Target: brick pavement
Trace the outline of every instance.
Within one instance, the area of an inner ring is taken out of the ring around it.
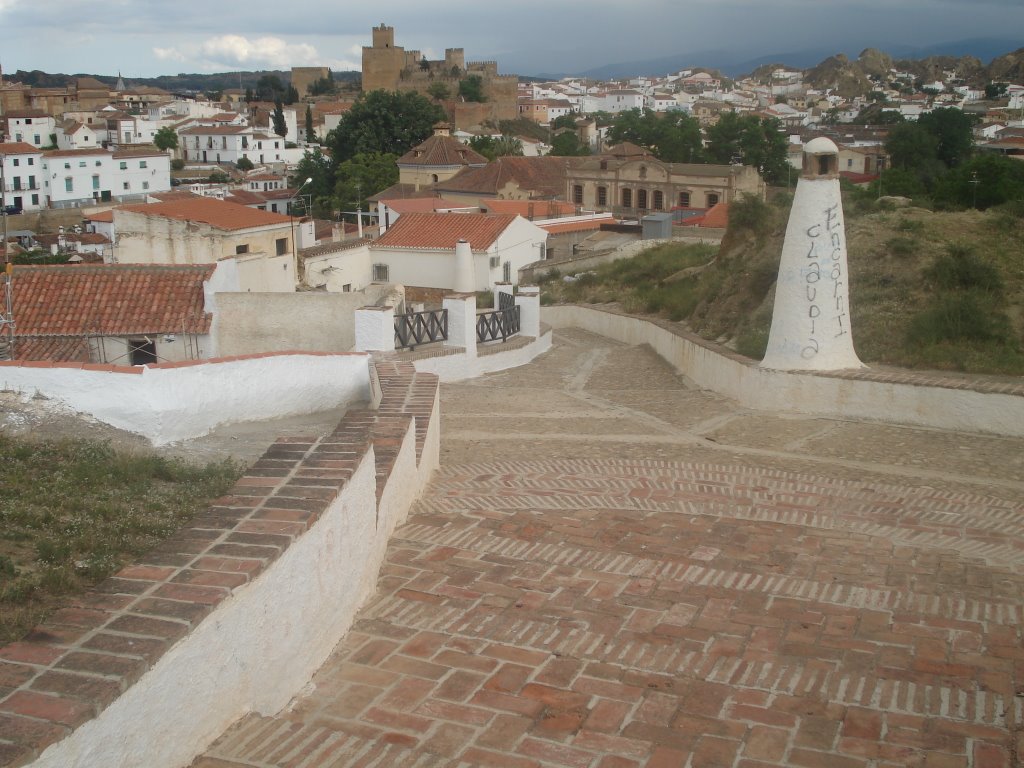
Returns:
[[[743,766],[990,768],[1021,765],[1024,752],[1024,542],[1022,464],[1024,441],[753,413],[688,387],[651,353],[577,332],[562,332],[550,354],[526,368],[443,388],[442,471],[391,544],[377,592],[348,636],[298,699],[282,713],[244,717],[193,764],[197,768],[292,766],[575,766],[585,768]]]

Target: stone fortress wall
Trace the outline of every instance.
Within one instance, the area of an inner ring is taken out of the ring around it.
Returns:
[[[394,27],[382,24],[372,30],[372,46],[364,46],[362,54],[362,90],[414,91],[429,96],[428,90],[433,83],[441,82],[447,85],[453,97],[457,94],[459,82],[467,76],[474,75],[481,77],[486,102],[482,104],[450,101],[446,105],[457,127],[464,127],[488,120],[495,121],[517,118],[517,95],[518,77],[509,75],[499,75],[497,61],[466,62],[463,48],[447,48],[443,60],[426,60],[418,50],[407,50],[394,44]]]

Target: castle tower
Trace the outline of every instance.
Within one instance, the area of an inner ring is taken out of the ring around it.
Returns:
[[[804,146],[802,173],[797,185],[783,245],[768,345],[761,367],[784,370],[830,371],[864,367],[854,350],[850,324],[847,249],[839,181],[838,148],[832,141],[820,136]]]
[[[394,28],[383,24],[372,28],[372,47],[364,46],[362,50],[362,90],[366,92],[377,90],[385,90],[392,91],[397,89],[402,70],[405,65],[405,49],[394,45]]]

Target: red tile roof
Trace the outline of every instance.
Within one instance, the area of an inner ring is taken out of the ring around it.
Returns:
[[[486,165],[488,160],[468,146],[449,136],[433,135],[415,147],[398,159],[398,165],[431,166]]]
[[[723,228],[727,228],[728,224],[728,214],[729,204],[725,202],[720,202],[710,208],[705,215],[699,225],[700,227]]]
[[[528,200],[488,200],[481,203],[482,207],[492,213],[513,213],[528,218],[552,218],[569,215],[575,215],[577,211],[577,206],[571,203],[560,201]]]
[[[104,155],[109,157],[113,154],[101,147],[93,147],[95,148],[67,150],[54,150],[42,152],[46,158],[56,157],[65,157],[88,156]]]
[[[554,156],[532,157],[505,157],[497,158],[482,168],[466,168],[451,178],[435,185],[437,190],[455,193],[494,195],[511,182],[522,191],[540,198],[551,198],[565,195],[568,158]]]
[[[474,251],[486,251],[518,216],[510,214],[408,213],[403,215],[379,238],[372,243],[370,247],[391,248],[439,249],[454,250],[457,240],[466,239]]]
[[[142,205],[122,206],[118,211],[204,223],[216,228],[226,230],[238,230],[280,224],[290,224],[290,219],[285,215],[249,208],[243,205],[204,197],[195,197],[187,199]]]
[[[51,265],[47,266],[15,266],[12,285],[18,336],[40,336],[127,335],[177,332],[203,334],[209,332],[211,316],[204,312],[203,283],[213,275],[214,265],[84,265],[76,266]]]
[[[113,209],[109,210],[83,215],[83,218],[88,221],[95,222],[113,222]]]
[[[178,200],[200,198],[201,196],[191,191],[178,189],[164,192],[153,192],[148,194],[148,197],[160,202],[168,202]],[[90,219],[95,220],[94,218],[90,217]],[[107,220],[112,221],[112,218]]]
[[[17,334],[15,341],[14,359],[24,361],[80,362],[85,363],[91,362],[90,351],[88,340],[82,336],[24,336]]]
[[[247,133],[251,130],[248,126],[234,125],[218,125],[216,126],[199,126],[183,130],[179,135],[235,135]]]
[[[615,223],[614,219],[610,217],[596,219],[588,219],[580,221],[573,221],[565,223],[551,222],[553,223],[538,224],[541,228],[550,234],[560,234],[569,232],[573,232],[595,230],[599,230],[602,225]]]
[[[25,142],[8,142],[6,143],[0,143],[0,154],[8,155],[19,154],[39,154],[42,152],[35,147]]]
[[[384,205],[400,214],[413,213],[432,213],[440,210],[453,209],[471,208],[475,206],[468,206],[464,203],[439,197],[422,197],[418,198],[399,198],[380,200]]]

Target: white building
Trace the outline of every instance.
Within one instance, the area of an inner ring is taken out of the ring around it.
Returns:
[[[74,120],[68,120],[57,124],[54,130],[57,139],[56,143],[58,150],[73,150],[94,149],[101,146],[101,142],[95,130],[89,126]]]
[[[12,142],[22,142],[37,148],[51,146],[51,135],[55,133],[56,122],[53,117],[40,110],[27,110],[15,111],[11,110],[3,115],[7,122],[7,135]]]
[[[50,151],[43,154],[43,192],[49,206],[59,208],[72,207],[100,202],[142,200],[149,193],[170,190],[170,160],[167,154],[158,150],[144,151],[110,151],[100,148]]]
[[[2,204],[26,211],[37,210],[45,206],[45,198],[42,185],[44,170],[42,164],[42,152],[30,144],[23,142],[0,143],[0,161],[3,167],[3,174],[5,186]]]
[[[243,156],[257,165],[286,162],[289,155],[285,151],[285,139],[278,136],[270,136],[258,132],[250,126],[226,125],[224,126],[197,126],[179,131],[180,147],[183,159],[187,161],[209,163],[227,163],[236,164]]]
[[[421,213],[406,213],[378,239],[370,244],[373,282],[391,282],[420,287],[454,289],[456,274],[455,245],[460,240],[468,241],[473,252],[475,290],[492,290],[497,282],[518,283],[518,271],[529,264],[544,258],[548,233],[535,224],[515,214]]]

